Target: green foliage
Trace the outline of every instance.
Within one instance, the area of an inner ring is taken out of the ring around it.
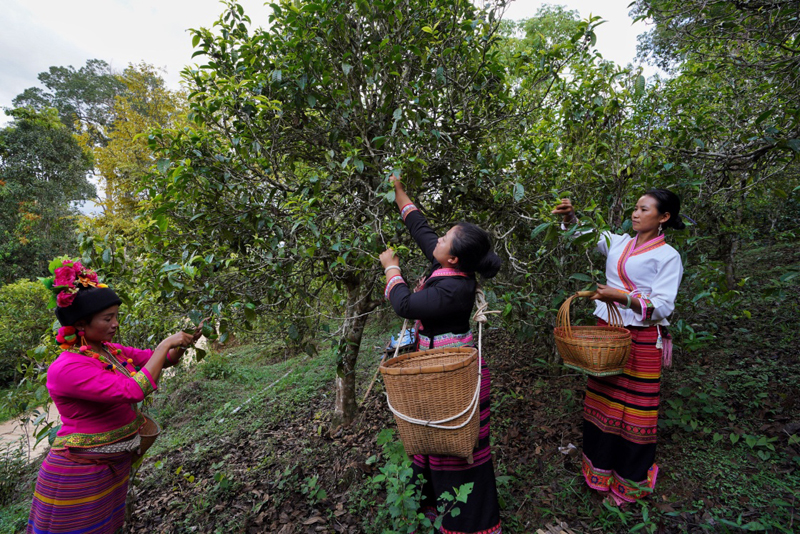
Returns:
[[[37,346],[43,334],[48,331],[54,320],[52,312],[46,308],[50,292],[40,283],[27,280],[20,280],[14,283],[0,286],[0,384],[8,384],[13,381],[18,366],[28,350]]]
[[[213,353],[210,357],[206,358],[198,368],[201,375],[205,378],[211,380],[222,380],[230,378],[236,374],[236,370],[228,358],[220,354]]]
[[[48,262],[53,256],[69,252],[72,245],[77,210],[71,204],[94,196],[94,188],[88,181],[86,175],[90,167],[91,157],[82,150],[68,129],[60,122],[53,109],[36,112],[29,109],[15,109],[11,113],[15,120],[0,131],[0,283],[8,283],[17,278],[33,278],[46,275]]]
[[[148,247],[161,258],[160,283],[172,286],[171,298],[194,301],[202,310],[222,304],[247,327],[257,314],[284,315],[273,323],[294,343],[309,343],[324,316],[343,318],[339,347],[340,403],[344,423],[355,415],[353,371],[367,314],[381,304],[375,293],[380,273],[376,268],[378,254],[403,233],[385,176],[397,167],[411,184],[425,183],[424,191],[461,195],[486,162],[477,153],[512,110],[504,69],[494,48],[498,40],[496,14],[456,0],[364,3],[324,0],[303,2],[302,9],[287,0],[271,4],[270,28],[250,32],[242,6],[230,2],[213,32],[206,29],[193,30],[196,55],[204,59],[199,68],[183,71],[190,91],[191,128],[154,131],[149,139],[159,158],[146,194],[154,201],[149,208]]]
[[[55,108],[62,122],[75,132],[86,132],[92,140],[92,144],[103,144],[105,140],[105,128],[113,119],[112,109],[115,96],[124,90],[124,85],[113,73],[110,66],[104,61],[96,59],[89,59],[84,66],[77,70],[71,66],[52,66],[45,72],[39,73],[38,78],[45,88],[33,87],[27,89],[13,99],[14,106],[34,109],[43,112],[50,108]]]
[[[10,501],[19,482],[20,478],[24,471],[27,463],[27,458],[22,447],[18,444],[14,444],[10,446],[6,444],[0,451],[0,506],[6,506]]]
[[[316,475],[311,477],[307,477],[301,485],[301,492],[306,495],[309,503],[313,506],[315,506],[327,498],[327,493],[320,484],[319,477]]]
[[[455,517],[460,513],[457,503],[465,503],[473,488],[473,483],[464,484],[458,488],[453,488],[453,494],[446,491],[439,495],[437,506],[438,514],[433,522],[419,510],[424,480],[421,475],[414,477],[411,461],[405,451],[401,442],[394,440],[394,430],[383,429],[378,436],[377,443],[382,448],[384,463],[379,469],[379,473],[370,479],[371,486],[386,495],[383,505],[379,507],[376,517],[371,521],[372,525],[378,524],[382,534],[394,534],[418,532],[433,532],[439,529],[445,516],[449,514]],[[378,462],[377,455],[366,460],[369,465]]]

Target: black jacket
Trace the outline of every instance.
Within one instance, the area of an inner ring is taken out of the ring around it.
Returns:
[[[471,273],[467,276],[430,277],[430,273],[442,267],[432,256],[439,238],[428,224],[421,212],[414,210],[407,215],[405,223],[412,236],[424,254],[431,262],[431,267],[423,289],[415,293],[407,284],[399,284],[392,288],[389,298],[395,312],[403,318],[420,320],[422,327],[421,334],[431,338],[445,333],[462,334],[469,331],[471,315],[475,299],[476,285],[475,273]]]

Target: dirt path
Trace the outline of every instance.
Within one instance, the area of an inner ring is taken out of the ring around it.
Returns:
[[[18,420],[11,420],[0,424],[0,448],[4,448],[16,444],[21,444],[29,454],[29,459],[34,459],[47,450],[49,446],[47,440],[44,440],[32,450],[28,450],[28,445],[19,439],[27,435],[25,431]],[[51,403],[48,416],[48,420],[58,423],[59,419],[59,415],[55,405]],[[36,441],[33,435],[33,424],[27,423],[27,434],[30,438],[30,446]]]

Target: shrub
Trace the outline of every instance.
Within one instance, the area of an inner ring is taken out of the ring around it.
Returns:
[[[18,363],[28,350],[37,346],[41,337],[51,326],[54,320],[53,311],[46,309],[49,297],[48,290],[39,283],[26,280],[20,280],[0,287],[0,386],[10,384],[14,379]]]

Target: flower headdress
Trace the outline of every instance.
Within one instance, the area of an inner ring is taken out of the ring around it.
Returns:
[[[77,260],[68,259],[65,255],[54,259],[49,265],[49,269],[53,276],[39,279],[51,292],[51,296],[48,306],[49,310],[56,307],[65,308],[71,305],[80,289],[89,287],[104,288],[109,286],[98,282],[98,277],[94,271],[85,267]]]

